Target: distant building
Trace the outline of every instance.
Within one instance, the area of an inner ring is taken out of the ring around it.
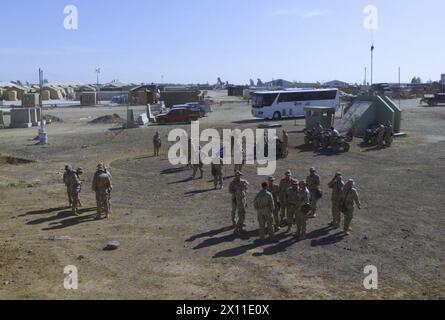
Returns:
[[[130,104],[135,105],[144,105],[157,103],[160,97],[158,93],[157,87],[154,85],[142,85],[135,88],[134,88],[129,91],[128,99]]]
[[[160,101],[164,101],[166,108],[170,108],[175,105],[179,105],[188,103],[193,102],[197,102],[201,101],[201,91],[196,88],[190,87],[166,87],[160,94]]]
[[[105,84],[101,85],[100,88],[100,101],[111,101],[115,99],[117,97],[124,97],[124,96],[128,97],[130,90],[131,90],[136,86],[130,84],[124,83],[117,80],[113,80],[112,82]]]
[[[293,82],[282,79],[278,79],[270,82],[265,83],[264,85],[267,86],[274,87],[287,88],[291,88],[295,86],[295,83]]]
[[[331,81],[324,83],[325,86],[334,87],[349,87],[349,83],[344,82],[339,80],[334,80],[332,81]]]
[[[244,90],[249,88],[246,86],[230,86],[226,89],[228,90],[228,96],[233,96],[242,97],[243,95]]]
[[[0,82],[0,87],[4,88],[3,89],[3,95],[2,99],[7,100],[13,101],[20,100],[22,99],[23,95],[32,90],[30,88],[13,83],[9,82]]]
[[[441,81],[440,81],[442,85],[445,85],[445,74],[442,74],[441,77]]]

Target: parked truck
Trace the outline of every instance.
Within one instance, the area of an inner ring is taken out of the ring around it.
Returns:
[[[425,103],[429,105],[428,106],[432,107],[436,106],[440,104],[445,104],[445,93],[440,93],[436,94],[426,94],[421,101],[421,103]]]

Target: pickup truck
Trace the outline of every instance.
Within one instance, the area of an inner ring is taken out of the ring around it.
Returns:
[[[157,123],[161,124],[172,123],[188,123],[192,121],[197,121],[200,117],[201,119],[201,115],[200,111],[195,111],[185,108],[175,108],[173,109],[172,109],[166,113],[158,115],[156,118]]]
[[[439,104],[445,104],[445,93],[440,93],[436,94],[426,94],[421,101],[421,103],[426,103],[431,107],[436,106]]]

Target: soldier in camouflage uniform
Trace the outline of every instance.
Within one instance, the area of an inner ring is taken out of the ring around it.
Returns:
[[[305,212],[303,212],[302,207],[305,205],[309,203],[309,199],[310,195],[309,191],[306,186],[306,184],[303,180],[299,182],[298,195],[298,202],[296,214],[295,213],[297,227],[297,231],[295,235],[295,237],[299,239],[303,239],[306,237],[307,221],[307,216]]]
[[[323,132],[324,130],[323,126],[319,123],[318,122],[314,128],[314,136],[318,138]]]
[[[384,125],[380,125],[380,126],[377,130],[377,142],[378,146],[379,146],[383,147],[384,145],[385,130],[385,126]]]
[[[217,189],[219,183],[219,188],[222,189],[223,189],[223,161],[220,157],[217,161],[217,163],[212,162],[211,167],[211,171],[214,181],[214,188]]]
[[[274,236],[272,212],[274,212],[275,208],[273,196],[269,191],[267,191],[268,186],[267,182],[262,184],[262,189],[256,196],[254,202],[254,207],[258,214],[259,232],[260,240],[264,242],[265,236],[265,230],[267,227],[267,231],[271,241],[275,240]]]
[[[96,170],[95,176],[103,172],[104,172],[108,175],[111,180],[112,178],[112,177],[111,173],[103,162],[102,162],[97,165],[97,172]]]
[[[341,203],[343,203],[342,208],[343,206],[343,213],[345,218],[344,225],[344,231],[346,235],[350,235],[351,230],[350,226],[353,218],[354,212],[354,204],[356,204],[359,209],[361,209],[361,205],[358,194],[356,187],[355,189],[355,184],[354,180],[349,180],[342,189],[340,199]]]
[[[201,148],[199,145],[197,148],[193,147],[192,152],[196,152],[197,153],[197,157],[198,163],[196,164],[191,163],[191,168],[193,169],[192,178],[194,180],[199,169],[200,173],[200,178],[198,179],[202,179],[204,171],[203,170],[204,165],[202,161]],[[194,162],[193,156],[190,161],[193,162]]]
[[[68,177],[69,191],[71,196],[72,204],[71,206],[73,215],[78,215],[78,207],[80,202],[79,197],[81,189],[81,181],[80,176],[83,171],[80,167],[77,171],[71,171],[71,172]]]
[[[81,176],[82,176],[84,172],[82,168],[78,168],[75,173],[77,176],[79,180],[81,180]],[[80,189],[77,197],[78,203],[78,207],[82,207],[82,205],[80,197],[81,189]]]
[[[307,177],[306,182],[307,187],[310,193],[310,200],[309,202],[312,208],[311,214],[310,214],[309,218],[314,218],[316,217],[317,207],[317,202],[319,201],[320,197],[319,197],[321,193],[320,186],[321,185],[320,178],[316,173],[316,169],[311,167],[310,171],[310,175]]]
[[[298,208],[299,203],[298,190],[299,182],[296,180],[292,180],[292,187],[288,189],[287,189],[284,200],[284,205],[286,206],[287,222],[287,229],[286,233],[290,233],[292,231],[292,227],[296,221],[296,216]]]
[[[245,221],[245,217],[247,206],[247,195],[249,183],[246,180],[242,179],[243,174],[241,172],[237,172],[234,179],[230,184],[229,191],[232,196],[232,221],[235,228],[235,234],[239,234],[243,232],[244,223]],[[236,215],[238,212],[238,221],[236,221]]]
[[[277,232],[280,228],[280,222],[279,217],[280,205],[279,198],[280,190],[279,186],[274,183],[275,182],[275,178],[274,177],[270,177],[268,178],[268,182],[267,191],[268,191],[272,194],[274,202],[273,219],[274,217],[274,231]]]
[[[292,178],[292,174],[290,170],[289,169],[286,173],[285,177],[280,181],[279,188],[279,200],[281,205],[280,210],[280,225],[281,227],[285,225],[284,220],[287,214],[286,213],[287,209],[285,201],[286,194],[288,189],[292,187],[292,182],[293,182]]]
[[[394,129],[392,124],[391,121],[389,121],[387,126],[385,129],[385,133],[384,137],[385,145],[386,147],[390,147],[392,145],[394,137]]]
[[[192,168],[192,163],[191,165],[192,157],[192,153],[194,149],[194,147],[192,143],[192,139],[190,137],[188,140],[188,161],[187,168]]]
[[[70,208],[72,205],[72,199],[70,190],[69,185],[69,178],[72,173],[73,169],[71,165],[66,165],[65,167],[65,171],[63,175],[63,181],[66,187],[68,199],[69,205]]]
[[[328,185],[329,188],[332,189],[332,195],[331,199],[332,207],[332,213],[333,219],[330,225],[334,227],[335,228],[340,228],[341,218],[340,201],[341,191],[344,186],[344,183],[342,179],[342,174],[338,171],[335,176]]]
[[[242,156],[242,163],[240,164],[234,164],[234,173],[236,176],[236,172],[241,172],[246,162],[246,156],[245,152],[242,147],[240,147],[237,152],[241,152]]]
[[[111,179],[111,175],[110,175],[102,164],[98,164],[98,168],[93,180],[92,187],[93,191],[96,193],[97,213],[96,219],[100,219],[102,213],[105,213],[107,220],[111,213],[111,193],[113,188]]]
[[[282,147],[283,153],[283,157],[286,158],[287,158],[289,152],[288,147],[289,149],[289,136],[286,130],[283,130]]]
[[[160,135],[158,130],[153,138],[154,152],[154,156],[157,157],[160,155],[160,150],[162,146],[161,136]]]

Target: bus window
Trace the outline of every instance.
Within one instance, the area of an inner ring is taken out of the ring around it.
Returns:
[[[253,97],[253,107],[255,108],[259,108],[268,107],[272,106],[275,101],[278,94],[255,94]]]

